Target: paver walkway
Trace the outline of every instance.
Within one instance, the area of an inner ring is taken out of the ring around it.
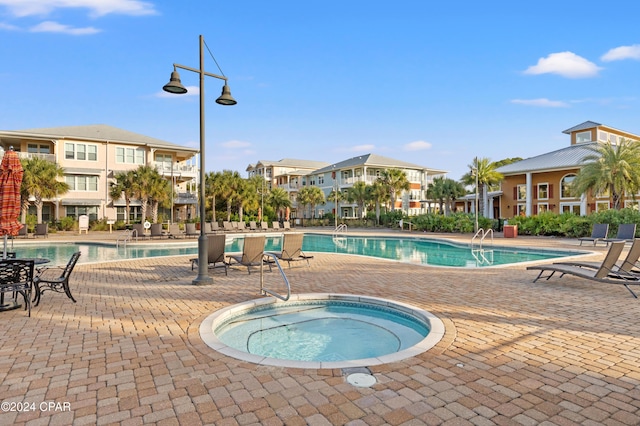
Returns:
[[[367,389],[348,384],[341,370],[304,370],[259,366],[224,356],[205,346],[197,334],[200,322],[215,309],[258,297],[258,276],[239,269],[213,272],[213,286],[192,286],[195,275],[186,256],[77,266],[71,283],[76,305],[61,294],[44,293],[41,305],[33,309],[31,319],[21,310],[0,312],[0,425],[83,425],[87,424],[232,425],[385,425],[640,425],[640,302],[621,286],[609,286],[569,277],[533,284],[534,273],[521,266],[476,270],[426,267],[345,255],[316,254],[311,266],[286,269],[295,292],[328,292],[362,294],[394,299],[425,308],[445,321],[446,336],[432,351],[404,361],[370,368],[378,383]],[[576,242],[518,238],[508,243],[577,247]],[[24,411],[6,411],[19,405]]]

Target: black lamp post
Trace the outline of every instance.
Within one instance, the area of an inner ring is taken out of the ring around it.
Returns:
[[[207,237],[205,229],[206,221],[205,217],[206,213],[205,204],[205,124],[204,119],[205,115],[204,92],[204,77],[208,76],[223,80],[225,81],[221,96],[216,99],[216,103],[223,105],[234,105],[237,103],[231,95],[226,76],[204,72],[204,40],[202,34],[199,37],[199,50],[200,68],[197,69],[173,63],[174,70],[171,74],[170,81],[163,88],[164,91],[176,94],[182,94],[187,93],[187,89],[181,83],[179,74],[176,68],[180,68],[200,74],[200,80],[199,84],[200,90],[199,96],[200,100],[200,146],[199,195],[200,235],[198,239],[198,275],[193,281],[194,285],[209,284],[213,283],[213,279],[208,274],[208,250]]]

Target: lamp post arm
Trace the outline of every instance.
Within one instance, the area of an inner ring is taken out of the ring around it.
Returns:
[[[219,79],[226,81],[224,82],[229,81],[227,77],[211,73],[203,71],[190,67],[174,63],[174,65],[173,63],[174,68],[178,68],[190,71]]]

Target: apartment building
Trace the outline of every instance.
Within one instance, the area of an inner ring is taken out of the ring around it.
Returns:
[[[529,158],[496,169],[504,175],[500,205],[501,216],[507,218],[519,215],[533,215],[547,211],[558,213],[569,212],[580,215],[586,215],[595,211],[611,208],[609,194],[579,194],[572,190],[571,183],[580,169],[584,157],[594,153],[587,148],[596,144],[610,142],[616,144],[621,138],[639,141],[640,136],[592,121],[587,121],[562,132],[569,135],[570,143],[568,147]],[[624,202],[625,207],[638,206],[638,198],[627,197]]]
[[[114,127],[101,124],[95,125],[31,129],[12,131],[0,131],[0,150],[15,149],[23,159],[36,156],[59,164],[65,171],[64,179],[71,191],[45,201],[43,209],[43,221],[54,221],[67,216],[76,218],[85,213],[92,220],[102,219],[125,220],[125,199],[113,200],[108,193],[116,173],[137,168],[142,165],[154,166],[165,179],[171,180],[174,191],[171,208],[161,212],[167,219],[171,217],[176,221],[197,216],[197,186],[198,172],[197,159],[198,149],[186,147]],[[132,199],[130,216],[132,220],[140,220],[140,202]]]
[[[327,196],[334,190],[345,191],[359,181],[371,184],[380,176],[382,171],[394,168],[404,171],[410,183],[410,190],[398,195],[395,205],[396,209],[402,209],[405,213],[413,215],[427,212],[426,191],[430,182],[437,176],[446,175],[446,171],[422,166],[370,153],[350,158],[333,164],[303,160],[293,160],[287,159],[273,162],[265,161],[260,161],[247,167],[248,176],[263,174],[272,187],[280,186],[288,191],[292,202],[291,218],[318,217],[330,212],[344,218],[355,218],[364,216],[364,212],[359,212],[356,204],[344,201],[336,203]],[[308,211],[309,205],[304,212],[297,204],[297,191],[307,185],[320,187],[325,195],[326,203],[315,207],[314,213]]]

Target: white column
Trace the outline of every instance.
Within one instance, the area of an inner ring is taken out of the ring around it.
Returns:
[[[527,172],[529,173],[526,173],[526,214],[527,216],[531,216],[533,212],[532,205],[533,207],[533,195],[532,180],[532,176],[531,172]]]

